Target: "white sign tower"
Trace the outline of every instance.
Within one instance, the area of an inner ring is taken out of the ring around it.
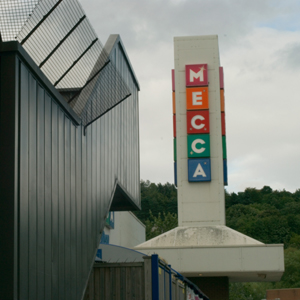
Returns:
[[[216,36],[207,36],[200,39],[197,37],[174,38],[175,50],[175,92],[176,114],[177,180],[178,192],[178,214],[179,226],[225,225],[225,209],[222,140],[220,91],[220,63],[218,45],[218,41]],[[188,134],[187,126],[200,127],[206,123],[200,121],[202,112],[209,112],[209,132],[201,134]],[[194,119],[190,119],[194,122],[187,122],[187,112],[199,112],[198,124]],[[206,158],[210,160],[210,170],[205,173],[205,165],[196,162],[198,156],[200,161]],[[190,182],[189,172],[192,172],[192,177],[202,179],[210,177],[210,181],[202,181]],[[205,105],[202,90],[208,90],[208,106]],[[189,158],[190,154],[189,148],[193,149],[197,157]],[[196,153],[205,150],[208,146],[210,149],[210,153]],[[211,138],[207,142],[200,137],[207,135]],[[195,66],[196,70],[198,65],[200,65],[198,73],[188,66]],[[190,96],[191,100],[190,108],[186,106]],[[189,165],[195,161],[194,168]],[[196,139],[192,138],[195,136],[199,137]],[[202,83],[202,86],[196,87]],[[203,75],[207,75],[207,79]]]

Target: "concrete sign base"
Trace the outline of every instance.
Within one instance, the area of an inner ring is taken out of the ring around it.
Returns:
[[[267,245],[240,233],[225,226],[205,226],[201,227],[178,227],[133,248],[148,255],[155,253],[167,260],[176,270],[187,277],[219,277],[224,276],[228,277],[230,282],[279,281],[284,271],[284,253],[282,244]]]

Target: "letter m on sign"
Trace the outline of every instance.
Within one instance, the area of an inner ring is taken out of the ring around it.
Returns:
[[[186,85],[187,87],[194,86],[208,86],[207,65],[208,64],[197,64],[193,65],[187,65],[185,66],[186,76]]]

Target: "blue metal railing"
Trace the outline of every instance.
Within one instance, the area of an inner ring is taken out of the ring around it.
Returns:
[[[173,295],[172,286],[173,280],[172,275],[176,277],[179,280],[184,283],[186,290],[186,287],[190,288],[199,299],[208,300],[210,299],[193,283],[175,270],[171,268],[171,265],[169,265],[159,258],[157,254],[153,254],[151,257],[152,277],[152,300],[179,300],[179,298]],[[160,284],[159,276],[163,274],[163,285]],[[164,273],[162,274],[160,272],[160,268]],[[163,299],[160,298],[160,295],[163,295]],[[167,279],[168,277],[168,286],[166,283]],[[166,291],[169,290],[169,293]],[[163,291],[160,290],[163,289]]]

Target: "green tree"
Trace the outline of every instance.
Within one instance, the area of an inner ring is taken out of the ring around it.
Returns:
[[[146,228],[146,239],[148,240],[159,235],[172,229],[178,226],[178,221],[177,214],[172,213],[168,212],[167,215],[164,211],[163,214],[159,213],[158,216],[154,216],[150,210],[150,218],[145,222]]]
[[[300,286],[300,249],[298,249],[290,247],[290,248],[286,249],[284,254],[285,267],[285,271],[282,277],[281,281],[274,284],[274,288],[299,288]]]
[[[134,212],[136,215],[144,224],[149,217],[149,211],[151,210],[153,216],[158,216],[158,214],[164,212],[168,212],[177,214],[177,191],[174,185],[167,182],[166,184],[156,184],[149,181],[145,181],[141,180],[141,202],[142,210]]]
[[[266,290],[268,289],[272,289],[273,286],[272,283],[266,282],[256,282],[252,283],[231,283],[229,287],[229,299],[232,300],[258,300],[265,299],[266,297]]]
[[[300,249],[300,235],[297,234],[293,232],[291,235],[291,237],[289,243],[289,247],[296,249]]]

